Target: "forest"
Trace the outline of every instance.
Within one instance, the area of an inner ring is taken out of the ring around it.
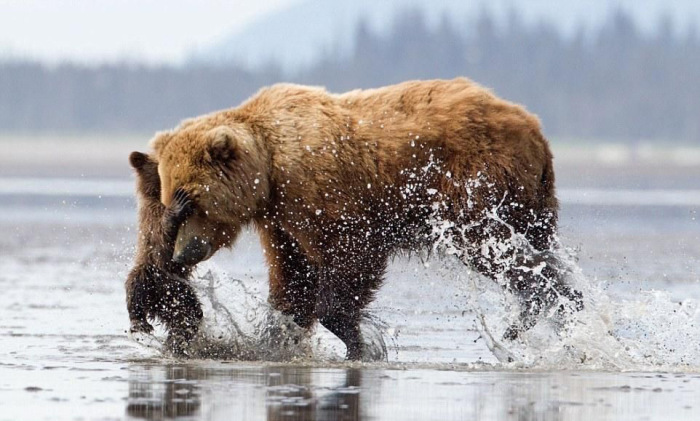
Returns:
[[[522,104],[540,117],[547,135],[559,138],[632,142],[649,141],[696,143],[700,138],[700,40],[694,27],[679,32],[670,19],[660,19],[657,30],[650,34],[642,32],[631,18],[622,12],[615,13],[600,29],[581,28],[572,36],[562,35],[547,22],[527,26],[515,13],[499,25],[490,15],[482,14],[466,27],[458,27],[446,16],[438,25],[429,25],[419,11],[405,11],[397,16],[388,34],[377,34],[361,21],[356,24],[353,53],[341,55],[327,50],[316,64],[291,74],[276,63],[252,70],[234,64],[210,66],[192,63],[180,66],[149,66],[132,63],[123,63],[89,66],[67,63],[49,66],[38,62],[14,59],[0,60],[0,132],[143,132],[173,127],[183,118],[237,105],[263,86],[282,81],[325,86],[335,92],[358,88],[374,87],[411,79],[467,77],[491,89],[500,96]]]

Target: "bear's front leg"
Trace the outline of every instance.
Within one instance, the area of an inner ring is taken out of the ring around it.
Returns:
[[[134,266],[129,273],[125,284],[127,296],[127,308],[131,324],[130,329],[132,333],[142,332],[151,333],[154,328],[148,323],[148,319],[158,319],[164,323],[168,330],[168,347],[175,353],[193,337],[203,316],[200,304],[195,292],[188,282],[192,268],[172,262],[173,246],[179,226],[192,211],[192,204],[184,191],[179,191],[170,206],[166,208],[160,201],[160,179],[158,173],[158,164],[151,156],[138,152],[133,152],[129,158],[130,162],[136,173],[137,186],[136,191],[139,202],[139,234]]]
[[[321,324],[345,343],[347,350],[346,359],[354,361],[369,359],[370,355],[365,350],[360,324],[363,309],[373,300],[376,291],[380,285],[387,265],[387,257],[381,253],[375,252],[380,248],[364,247],[362,251],[345,253],[341,255],[331,256],[322,270],[316,307],[316,313]],[[347,250],[347,247],[331,249]]]
[[[148,279],[146,266],[142,265],[138,265],[130,271],[125,284],[127,299],[127,309],[130,321],[130,333],[153,333],[153,328],[148,321],[149,310],[153,308],[156,293],[150,280]]]
[[[315,310],[318,282],[318,270],[316,265],[308,259],[298,243],[280,227],[274,226],[260,231],[261,240],[269,268],[269,302],[272,307],[286,315],[292,316],[296,324],[303,328],[309,329],[316,321]]]
[[[363,339],[360,327],[360,311],[349,311],[347,312],[332,312],[319,318],[321,324],[332,333],[342,340],[347,349],[346,355],[346,359],[352,361],[359,361],[363,360]]]
[[[198,331],[203,315],[201,304],[193,288],[186,280],[174,277],[169,274],[163,273],[160,277],[162,283],[160,293],[153,312],[164,324],[169,332],[165,344],[166,349],[175,355],[186,355],[187,344],[194,338]]]
[[[165,326],[168,332],[168,336],[165,347],[175,355],[183,355],[184,347],[196,334],[203,315],[200,303],[193,288],[187,281],[163,270],[152,264],[134,266],[127,279],[127,306],[131,323],[130,332],[135,333],[140,332],[153,333],[153,327],[147,322],[148,318],[160,320]]]

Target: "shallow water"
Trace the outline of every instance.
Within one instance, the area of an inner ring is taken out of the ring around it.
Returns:
[[[696,320],[691,301],[675,319],[661,317],[681,309],[681,301],[700,298],[700,224],[697,220],[696,192],[689,190],[655,196],[654,191],[626,187],[594,196],[590,189],[562,188],[561,234],[564,245],[580,249],[576,252],[582,278],[600,301],[610,300],[590,317],[607,316],[618,329],[616,344],[635,345],[644,353],[660,344],[658,355],[634,360],[622,355],[612,358],[620,365],[577,363],[556,354],[545,340],[552,331],[538,331],[516,351],[530,358],[549,351],[549,365],[500,364],[479,332],[482,327],[470,304],[471,286],[446,261],[395,259],[371,312],[386,324],[381,329],[388,348],[387,363],[353,364],[336,361],[343,354],[342,343],[320,327],[309,340],[316,356],[289,363],[237,362],[212,360],[175,361],[128,338],[123,283],[133,253],[135,212],[128,194],[128,181],[116,181],[100,194],[101,180],[29,183],[25,192],[1,190],[15,181],[0,181],[0,283],[3,289],[0,308],[0,419],[234,419],[422,419],[584,420],[595,419],[697,419],[700,415],[697,398],[700,387],[697,328],[685,322]],[[256,238],[245,234],[234,251],[219,254],[211,267],[219,284],[214,293],[235,311],[233,319],[241,323],[265,316],[265,268]],[[499,323],[498,297],[484,293],[480,312],[495,330]],[[606,339],[584,334],[600,330],[583,330],[574,346],[596,347]],[[666,290],[668,297],[643,291]],[[257,314],[236,315],[254,309]],[[487,292],[490,285],[476,285]],[[685,362],[674,361],[681,353]],[[661,199],[664,206],[651,205]],[[677,349],[663,349],[672,343]]]

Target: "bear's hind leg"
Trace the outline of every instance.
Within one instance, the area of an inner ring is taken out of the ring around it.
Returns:
[[[583,308],[582,295],[566,283],[566,272],[555,252],[554,224],[546,226],[539,230],[528,230],[528,223],[516,223],[527,219],[514,219],[512,214],[502,214],[498,220],[492,219],[483,220],[479,225],[473,225],[464,237],[456,237],[464,240],[457,245],[464,251],[461,260],[483,275],[496,281],[516,297],[520,305],[520,314],[517,322],[508,328],[504,335],[504,339],[512,340],[517,338],[521,332],[527,331],[537,323],[541,314],[559,305],[561,311],[577,311]],[[526,241],[516,238],[523,232]]]
[[[583,309],[583,295],[566,283],[566,268],[557,255],[556,224],[556,211],[546,210],[540,213],[534,222],[525,228],[525,237],[528,243],[521,250],[516,250],[513,262],[506,272],[507,288],[516,294],[520,300],[522,309],[519,323],[510,327],[504,334],[504,338],[511,340],[517,338],[519,332],[526,331],[536,324],[541,313],[558,306],[557,310],[561,313],[568,311],[579,311]]]
[[[536,324],[540,314],[557,306],[557,311],[561,314],[583,310],[583,294],[566,283],[565,278],[565,271],[555,255],[550,252],[543,252],[534,256],[518,257],[519,262],[507,271],[506,276],[508,283],[507,288],[519,297],[521,305],[521,311],[519,322],[508,328],[504,334],[504,338],[512,340],[517,338],[520,332],[526,331]]]

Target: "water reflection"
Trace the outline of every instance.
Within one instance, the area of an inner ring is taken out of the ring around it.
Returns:
[[[362,419],[360,405],[362,371],[356,368],[340,369],[310,369],[306,367],[230,367],[225,364],[206,366],[176,364],[172,365],[131,365],[130,370],[126,415],[134,419],[156,420],[185,418],[228,419],[234,414],[245,415],[244,419],[277,421],[322,420],[356,421]]]
[[[359,369],[348,369],[343,372],[345,378],[342,384],[328,389],[312,389],[309,385],[313,384],[313,373],[307,369],[303,373],[304,379],[300,379],[297,373],[284,372],[277,376],[271,378],[271,383],[267,393],[267,421],[274,421],[289,420],[352,421],[361,420],[360,404],[362,373]],[[299,385],[304,384],[308,386]]]
[[[134,364],[130,366],[126,415],[130,419],[152,420],[179,419],[296,421],[305,420],[332,420],[351,421],[377,419],[396,420],[441,420],[486,419],[516,421],[566,421],[654,419],[700,420],[700,411],[695,398],[700,392],[700,375],[692,374],[665,375],[644,373],[479,371],[440,370],[398,367],[390,368],[352,367],[330,368],[295,366],[255,366],[199,361],[185,364]]]
[[[166,418],[176,418],[195,414],[200,408],[202,402],[196,389],[197,382],[206,378],[197,367],[173,365],[165,366],[143,367],[142,372],[130,375],[129,386],[129,393],[126,411],[127,415],[132,417],[151,420],[160,420]]]
[[[133,418],[152,420],[188,418],[227,420],[233,417],[249,420],[286,421],[319,420],[357,421],[376,417],[401,420],[412,415],[420,419],[459,419],[485,416],[489,418],[520,421],[581,419],[577,417],[565,417],[567,406],[579,406],[583,402],[562,402],[557,399],[556,379],[547,374],[535,379],[531,377],[521,380],[517,374],[499,374],[500,381],[485,381],[489,373],[414,372],[411,376],[402,371],[374,369],[340,368],[332,369],[286,366],[250,367],[217,363],[212,365],[135,365],[131,367],[127,415]],[[387,390],[386,396],[382,396],[382,390]]]

